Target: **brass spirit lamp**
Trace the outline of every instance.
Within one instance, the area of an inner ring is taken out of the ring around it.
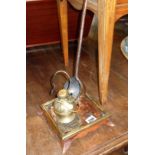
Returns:
[[[76,115],[75,109],[76,107],[75,98],[74,98],[71,96],[69,94],[67,89],[62,89],[58,92],[57,97],[54,102],[53,104],[54,112],[56,115],[58,122],[63,123],[69,123],[74,120],[74,119]]]

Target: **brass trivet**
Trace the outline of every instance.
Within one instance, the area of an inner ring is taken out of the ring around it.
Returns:
[[[57,133],[61,140],[67,140],[73,137],[86,129],[91,128],[92,126],[102,122],[103,121],[109,117],[109,114],[103,111],[103,109],[89,96],[82,96],[79,100],[79,106],[78,111],[75,118],[72,122],[65,124],[59,123],[57,120],[57,118],[53,110],[52,111],[54,99],[45,103],[41,105],[41,107],[44,111],[50,123]]]

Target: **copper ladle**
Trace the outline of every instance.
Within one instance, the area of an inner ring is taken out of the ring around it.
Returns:
[[[88,0],[84,0],[82,14],[81,20],[80,31],[78,42],[77,54],[76,58],[75,71],[74,76],[69,79],[70,80],[66,82],[64,86],[65,89],[68,89],[70,95],[74,97],[74,98],[78,98],[83,88],[83,85],[78,76],[79,68],[79,64],[81,53],[82,43],[84,28],[85,19],[86,15],[87,5]]]
[[[55,90],[54,78],[55,79],[57,75],[62,74],[68,81],[64,84],[64,88],[68,90],[69,94],[70,95],[76,99],[79,97],[83,89],[84,88],[82,83],[78,76],[79,68],[79,62],[81,53],[82,41],[84,29],[84,25],[86,13],[87,7],[87,1],[89,0],[84,0],[82,13],[80,29],[80,32],[78,40],[78,45],[76,58],[75,71],[73,78],[72,76],[71,78],[67,72],[63,70],[59,70],[52,76],[51,81],[51,87],[52,85],[51,94],[53,94]]]

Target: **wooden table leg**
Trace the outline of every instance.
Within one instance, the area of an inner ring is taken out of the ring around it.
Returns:
[[[68,65],[68,20],[67,5],[67,0],[57,0],[58,13],[59,17],[59,22],[60,28],[61,38],[63,53],[64,57],[64,61],[66,68]]]
[[[116,0],[98,0],[98,52],[99,70],[99,87],[100,99],[103,106],[105,104],[107,100],[108,90],[108,84],[110,68],[111,57],[112,49],[113,35],[115,19],[115,12]]]

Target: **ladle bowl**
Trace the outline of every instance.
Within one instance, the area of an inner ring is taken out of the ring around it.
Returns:
[[[75,98],[77,98],[80,94],[81,90],[81,86],[79,82],[75,77],[71,77],[69,80],[69,81],[66,82],[64,86],[65,89],[68,89],[69,94]]]

